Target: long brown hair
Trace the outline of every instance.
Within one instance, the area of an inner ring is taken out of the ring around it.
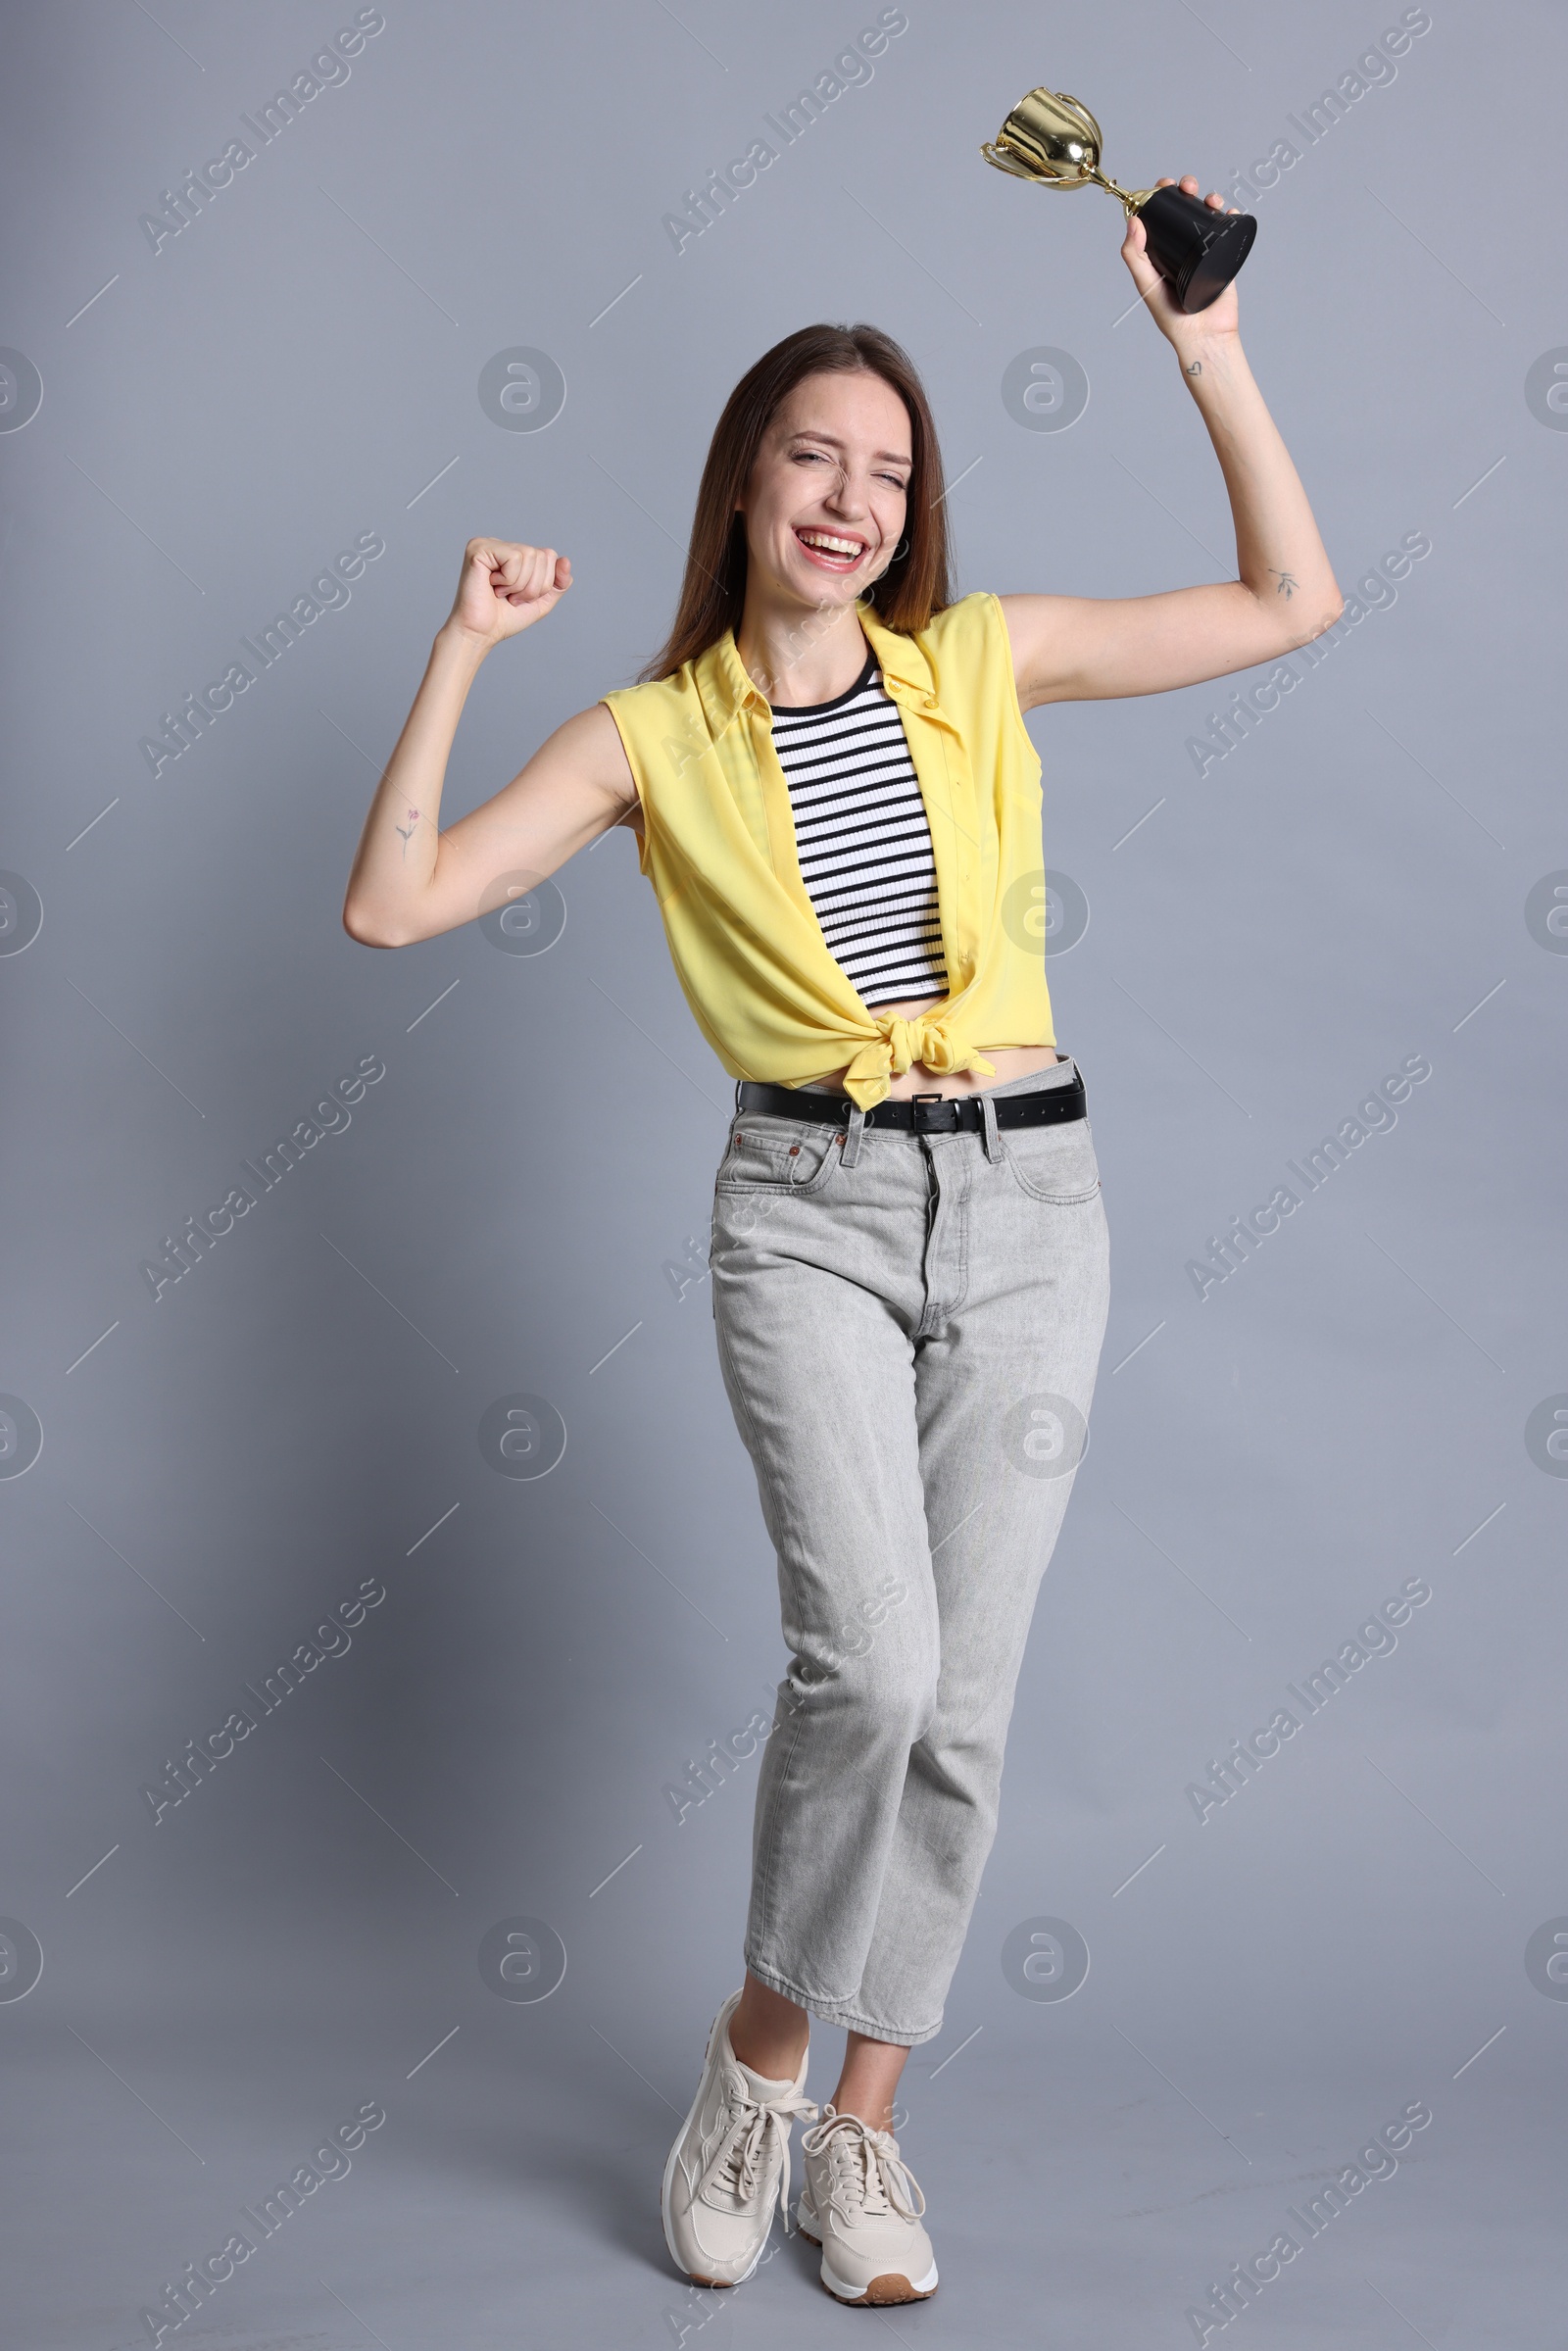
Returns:
[[[934,421],[918,373],[902,346],[874,326],[818,323],[795,331],[762,355],[733,388],[716,425],[702,476],[677,612],[666,644],[639,674],[639,683],[666,678],[720,639],[726,629],[740,629],[749,568],[745,516],[734,510],[745,492],[762,437],[784,400],[804,378],[815,372],[863,370],[877,374],[901,396],[909,419],[912,460],[903,550],[875,585],[875,609],[882,625],[911,634],[953,602],[942,461]]]

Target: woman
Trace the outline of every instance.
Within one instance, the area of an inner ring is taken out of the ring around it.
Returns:
[[[478,538],[368,816],[344,904],[351,936],[380,947],[432,937],[547,875],[615,823],[634,827],[687,1001],[739,1089],[715,1188],[710,1276],[721,1370],[777,1552],[788,1667],[760,1772],[744,1983],[716,2014],[695,2101],[665,2168],[662,2207],[671,2258],[699,2283],[733,2284],[752,2275],[788,2191],[790,2120],[808,2117],[799,2224],[822,2247],[821,2281],[846,2303],[925,2298],[938,2282],[922,2197],[892,2137],[893,2096],[909,2047],[935,2035],[995,1827],[1004,1740],[1026,1632],[1082,1445],[1107,1303],[1105,1221],[1079,1069],[1055,1049],[1043,956],[1039,764],[1020,712],[1047,703],[1165,691],[1274,659],[1333,624],[1343,604],[1301,486],[1241,353],[1234,286],[1194,318],[1174,309],[1132,219],[1121,253],[1208,426],[1235,516],[1237,580],[1132,599],[950,594],[940,456],[923,391],[905,354],[873,328],[808,327],[773,348],[736,387],[713,435],[672,638],[642,678],[561,725],[503,792],[439,834],[439,793],[464,698],[490,648],[546,616],[572,582],[557,551]],[[849,2029],[840,2081],[820,2111],[804,2097],[809,2015]]]

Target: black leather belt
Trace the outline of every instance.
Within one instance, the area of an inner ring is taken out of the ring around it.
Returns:
[[[982,1131],[983,1115],[980,1101],[974,1096],[946,1097],[932,1092],[899,1100],[887,1099],[863,1115],[865,1127],[915,1134]],[[737,1109],[846,1127],[855,1104],[850,1100],[825,1093],[743,1080],[737,1084]],[[1071,1080],[1038,1092],[999,1097],[993,1103],[999,1130],[1046,1125],[1080,1119],[1087,1115],[1084,1084],[1076,1066]]]

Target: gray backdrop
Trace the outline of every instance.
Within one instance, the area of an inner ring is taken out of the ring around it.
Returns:
[[[1002,1828],[942,2033],[909,2066],[903,2145],[930,2197],[944,2290],[896,2322],[906,2343],[1218,2340],[1210,2285],[1286,2234],[1248,2327],[1277,2343],[1546,2340],[1568,1926],[1560,1830],[1561,1531],[1568,1472],[1559,1106],[1568,867],[1554,735],[1568,360],[1558,221],[1562,19],[1546,6],[978,8],[871,9],[627,0],[608,12],[386,0],[384,12],[92,0],[11,16],[0,166],[9,269],[0,330],[7,712],[4,1509],[7,1837],[0,2018],[11,2073],[11,2309],[27,2345],[824,2342],[842,2321],[792,2241],[733,2297],[685,2291],[659,2240],[657,2180],[716,2002],[737,1982],[755,1764],[736,1754],[783,1663],[771,1555],[716,1371],[703,1253],[729,1088],[684,1009],[629,836],[580,856],[506,936],[479,923],[395,955],[350,942],[338,911],[363,815],[475,531],[557,545],[575,565],[568,599],[480,675],[450,764],[448,818],[494,793],[562,718],[631,676],[667,629],[702,456],[726,391],[763,347],[811,318],[872,319],[923,367],[944,438],[961,586],[1127,595],[1230,574],[1222,482],[1168,348],[1130,302],[1115,206],[1008,185],[976,151],[1037,79],[1084,93],[1126,185],[1193,167],[1259,218],[1241,290],[1246,348],[1311,495],[1351,613],[1294,674],[1038,712],[1058,1036],[1086,1072],[1112,1237],[1113,1301],[1089,1451],[1036,1620],[1014,1719]],[[689,199],[759,140],[778,151],[704,226]],[[1413,2108],[1397,2158],[1356,2152]]]

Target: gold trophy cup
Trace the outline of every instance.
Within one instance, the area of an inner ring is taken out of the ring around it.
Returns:
[[[1148,257],[1169,285],[1174,302],[1186,314],[1205,309],[1240,270],[1256,234],[1254,217],[1216,211],[1175,186],[1127,192],[1099,169],[1103,135],[1093,114],[1076,98],[1042,87],[1030,91],[1007,116],[996,141],[983,144],[981,154],[998,169],[1045,187],[1069,190],[1098,185],[1118,198],[1128,219],[1135,215],[1144,222]]]

